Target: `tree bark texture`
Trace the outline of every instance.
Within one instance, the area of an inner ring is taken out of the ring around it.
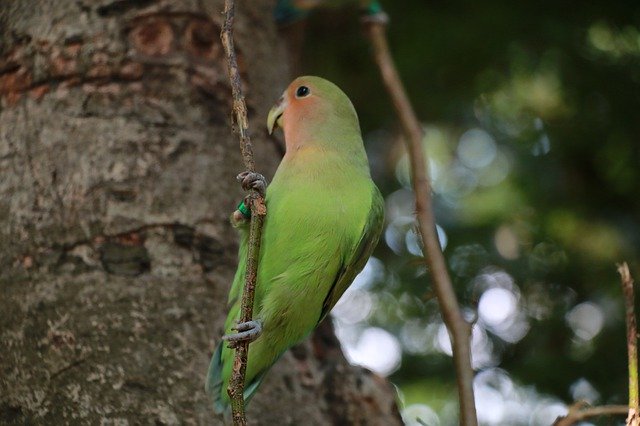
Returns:
[[[239,147],[229,128],[231,99],[220,40],[222,1],[86,0],[10,0],[0,7],[0,424],[219,424],[202,389],[209,358],[223,330],[227,293],[236,265],[237,238],[227,219],[242,194],[234,176],[242,170]],[[346,364],[328,322],[308,342],[285,354],[247,410],[250,425],[400,424],[390,384],[371,374]],[[259,170],[271,176],[278,162],[278,143],[268,138],[264,122],[268,109],[288,83],[287,60],[271,19],[272,2],[256,0],[239,5],[235,34]]]

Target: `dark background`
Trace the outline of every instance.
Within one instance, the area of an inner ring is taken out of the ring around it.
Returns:
[[[624,312],[616,263],[626,260],[638,277],[640,121],[640,7],[637,2],[461,1],[428,1],[382,2],[391,19],[388,31],[391,48],[410,97],[426,131],[424,145],[431,167],[438,225],[446,236],[445,253],[460,300],[469,318],[478,317],[473,347],[479,417],[483,425],[549,424],[577,399],[596,404],[624,404],[628,396]],[[370,50],[358,20],[356,4],[316,10],[308,19],[301,64],[302,73],[322,75],[341,86],[356,105],[376,181],[387,199],[387,228],[372,265],[339,307],[334,320],[349,358],[389,376],[399,388],[407,422],[419,416],[424,424],[456,424],[456,394],[451,359],[446,353],[446,336],[416,242],[412,218],[412,199],[406,168],[406,155],[394,112],[370,56]],[[620,419],[601,419],[599,424],[618,424]],[[367,347],[380,356],[362,356]]]

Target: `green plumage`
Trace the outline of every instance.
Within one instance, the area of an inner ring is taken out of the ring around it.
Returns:
[[[291,83],[310,85],[312,95],[321,99],[313,104],[301,104],[303,100],[292,97],[284,121],[298,113],[307,118],[299,123],[306,131],[292,129],[290,135],[285,122],[285,136],[287,143],[287,152],[267,190],[266,203],[268,211],[263,230],[254,307],[254,319],[262,320],[263,334],[250,344],[246,377],[245,399],[249,400],[268,370],[288,348],[304,339],[327,314],[364,266],[378,240],[383,224],[383,198],[371,179],[355,111],[345,94],[333,84],[316,77],[303,77]],[[233,362],[233,350],[222,344],[213,356],[206,387],[214,400],[216,411],[224,411],[229,403],[226,391]],[[231,329],[238,317],[246,260],[248,230],[241,227],[241,242],[239,254],[239,265],[229,296],[230,311],[225,326],[226,333],[232,333]]]

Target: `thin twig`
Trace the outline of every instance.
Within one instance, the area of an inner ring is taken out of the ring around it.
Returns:
[[[427,174],[426,163],[422,148],[423,131],[409,101],[389,50],[386,35],[386,15],[379,14],[364,18],[364,25],[372,46],[375,60],[380,70],[384,84],[390,96],[404,131],[410,158],[413,188],[416,200],[416,212],[419,228],[426,254],[425,259],[433,281],[435,290],[445,323],[451,335],[453,355],[456,370],[460,407],[460,425],[477,426],[477,418],[474,400],[470,345],[471,327],[463,318],[446,266],[437,235],[431,199],[431,189]]]
[[[618,265],[618,271],[621,277],[621,281],[625,303],[625,312],[627,331],[628,363],[629,377],[629,398],[628,417],[626,423],[629,426],[640,426],[640,399],[638,389],[638,363],[637,340],[637,328],[634,305],[634,282],[629,270],[627,263],[624,262]]]
[[[570,426],[577,422],[591,417],[595,417],[605,415],[619,415],[628,414],[626,422],[626,426],[640,426],[638,380],[637,335],[637,330],[634,305],[635,298],[633,286],[634,282],[629,270],[627,263],[618,264],[618,271],[621,277],[621,282],[625,303],[625,314],[627,329],[628,362],[629,374],[629,406],[618,405],[591,407],[584,408],[585,404],[583,402],[579,402],[570,407],[569,412],[566,416],[558,417],[552,426]]]
[[[255,172],[255,163],[253,157],[253,151],[248,130],[247,110],[241,86],[241,81],[236,58],[233,40],[233,24],[235,8],[234,0],[225,0],[224,7],[224,22],[221,33],[221,39],[225,51],[233,97],[233,111],[239,135],[241,152],[245,167],[248,171]],[[258,191],[252,190],[249,196],[251,214],[245,282],[241,303],[241,310],[239,322],[247,322],[252,319],[257,270],[262,230],[266,209],[263,198]],[[235,356],[232,374],[227,391],[230,397],[234,425],[239,426],[247,425],[244,409],[244,386],[249,342],[245,341],[235,344]]]
[[[623,405],[615,405],[592,407],[584,408],[584,403],[577,403],[569,409],[569,413],[565,416],[560,417],[554,422],[552,426],[570,426],[580,421],[587,420],[585,419],[606,415],[625,415],[628,411],[628,407]]]

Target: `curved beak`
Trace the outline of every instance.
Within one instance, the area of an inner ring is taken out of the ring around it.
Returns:
[[[271,109],[268,114],[267,122],[267,126],[269,134],[272,134],[276,127],[282,127],[282,117],[287,103],[285,100],[284,95]]]

